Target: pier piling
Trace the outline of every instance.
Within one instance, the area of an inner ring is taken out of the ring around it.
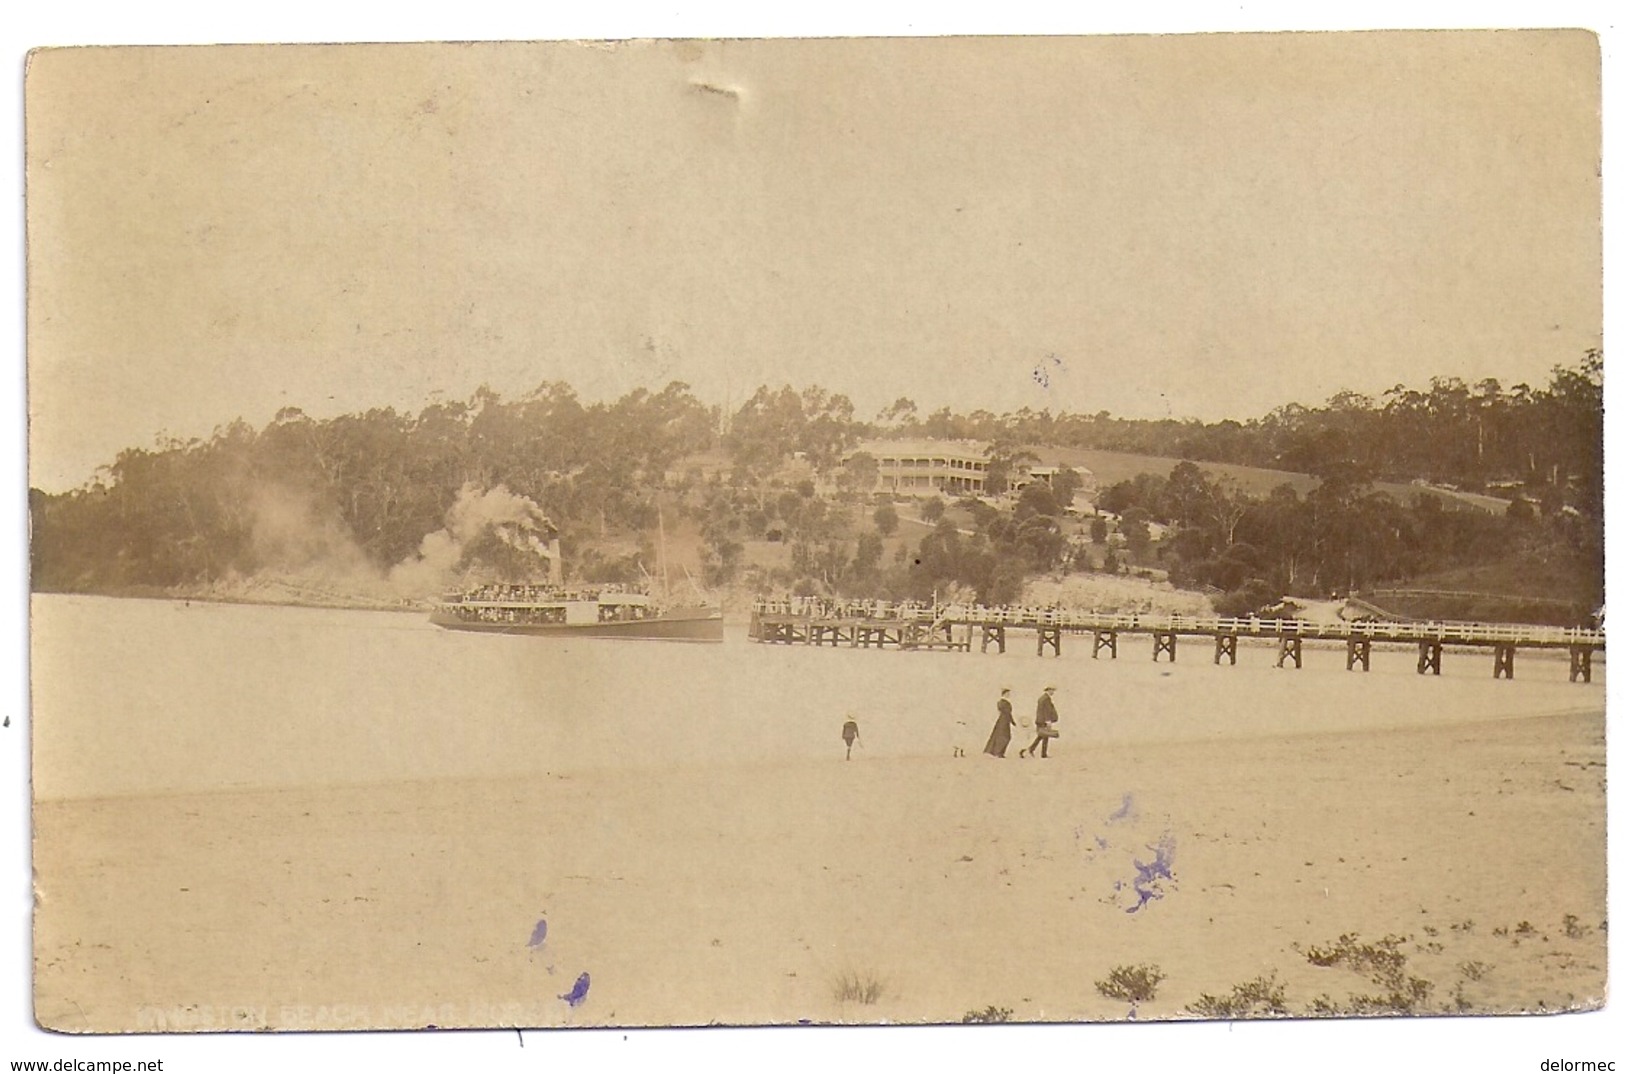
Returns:
[[[1418,645],[1417,673],[1441,675],[1444,647],[1494,651],[1494,677],[1513,679],[1517,649],[1569,650],[1571,683],[1592,683],[1592,656],[1606,647],[1602,629],[1495,623],[1443,622],[1322,621],[1073,610],[1054,607],[982,606],[953,603],[853,601],[790,597],[759,599],[752,609],[749,637],[761,643],[884,649],[971,651],[977,627],[981,628],[981,652],[1006,652],[1012,631],[1035,633],[1038,656],[1061,655],[1063,634],[1092,634],[1091,658],[1098,660],[1104,650],[1116,660],[1120,634],[1151,635],[1153,662],[1160,662],[1164,652],[1175,663],[1179,637],[1214,639],[1214,665],[1238,664],[1240,638],[1277,641],[1277,667],[1301,668],[1304,640],[1346,643],[1346,669],[1370,672],[1373,643]]]
[[[1437,641],[1420,641],[1419,646],[1419,652],[1417,668],[1418,674],[1426,674],[1430,672],[1437,677],[1441,672],[1443,644]]]
[[[1176,662],[1178,634],[1172,631],[1153,631],[1154,646],[1152,654],[1154,663],[1158,661],[1161,653],[1165,652],[1169,655],[1170,663]]]
[[[1582,680],[1589,685],[1591,681],[1591,666],[1592,648],[1584,645],[1571,646],[1570,654],[1571,656],[1569,678],[1570,683]]]
[[[1113,630],[1095,630],[1093,634],[1093,650],[1092,657],[1097,660],[1102,649],[1109,649],[1112,660],[1117,659],[1117,632]]]

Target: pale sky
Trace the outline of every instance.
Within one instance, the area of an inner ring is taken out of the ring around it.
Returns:
[[[258,426],[290,404],[320,418],[386,404],[411,409],[488,384],[508,397],[560,378],[591,400],[684,379],[707,401],[738,406],[758,384],[820,385],[850,395],[863,418],[904,394],[927,410],[1044,408],[1140,417],[1254,418],[1279,405],[1449,376],[1536,384],[1601,341],[1599,62],[1595,39],[1580,31],[1090,38],[706,42],[595,47],[543,44],[72,50],[37,54],[28,75],[31,483],[54,492],[79,485],[126,446],[150,446],[159,432],[195,437],[239,416]]]

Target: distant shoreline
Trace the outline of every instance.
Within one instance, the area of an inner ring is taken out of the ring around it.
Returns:
[[[265,594],[177,591],[155,586],[130,586],[112,590],[78,590],[30,588],[30,595],[91,596],[118,599],[135,599],[276,607],[318,608],[336,610],[390,611],[398,612],[427,613],[433,606],[433,601],[402,598],[395,601],[357,596],[334,595],[327,598],[277,599]]]

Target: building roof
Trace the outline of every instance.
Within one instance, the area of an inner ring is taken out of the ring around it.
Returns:
[[[873,455],[885,455],[889,456],[912,455],[928,456],[939,455],[986,458],[989,445],[986,441],[959,439],[904,438],[866,440],[859,443],[847,456],[861,452]]]

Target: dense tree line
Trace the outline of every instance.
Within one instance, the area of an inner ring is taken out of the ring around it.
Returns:
[[[1567,556],[1601,588],[1601,354],[1592,351],[1577,368],[1557,368],[1544,388],[1434,379],[1427,391],[1393,388],[1379,400],[1343,393],[1317,408],[1290,406],[1248,422],[1129,421],[1102,414],[918,412],[905,398],[865,423],[846,397],[820,389],[762,388],[730,415],[701,402],[684,383],[584,405],[567,384],[552,382],[511,401],[483,388],[467,401],[437,402],[412,415],[385,408],[320,421],[289,407],[260,429],[235,421],[208,438],[125,450],[83,488],[55,495],[31,491],[34,584],[38,589],[112,592],[184,588],[324,554],[352,556],[378,572],[409,558],[446,520],[464,490],[502,488],[537,505],[561,531],[577,577],[633,575],[636,564],[595,549],[599,537],[652,532],[662,503],[695,518],[705,539],[706,575],[715,583],[739,578],[747,540],[781,541],[789,548],[789,576],[828,592],[924,597],[954,586],[993,603],[1013,599],[1028,573],[1101,564],[1079,553],[1062,517],[1075,476],[1062,472],[1055,488],[1035,483],[1007,510],[968,501],[953,521],[927,503],[931,534],[888,558],[884,542],[899,524],[895,508],[869,502],[877,463],[852,449],[864,437],[983,438],[989,446],[988,491],[996,493],[1045,447],[1071,446],[1308,471],[1322,479],[1306,496],[1284,486],[1265,498],[1248,496],[1188,463],[1108,489],[1100,505],[1115,515],[1131,561],[1164,565],[1177,581],[1229,591],[1325,593],[1491,560],[1509,552]],[[1371,490],[1375,478],[1422,478],[1467,489],[1492,487],[1515,499],[1506,517],[1449,509],[1435,498],[1401,504]],[[502,569],[506,545],[471,541],[469,552]],[[1171,526],[1169,538],[1150,549],[1151,523]]]
[[[1221,609],[1247,612],[1286,593],[1308,596],[1346,594],[1446,570],[1516,560],[1526,565],[1557,559],[1574,581],[1564,594],[1581,616],[1602,602],[1602,551],[1599,525],[1572,509],[1541,515],[1530,501],[1519,498],[1502,514],[1450,505],[1438,494],[1422,492],[1407,504],[1372,488],[1368,472],[1350,463],[1331,469],[1306,496],[1285,483],[1264,497],[1250,496],[1187,461],[1175,465],[1167,476],[1144,474],[1106,489],[1100,498],[1103,509],[1157,521],[1173,528],[1160,556],[1175,584],[1208,586],[1226,593]]]
[[[647,529],[655,523],[654,493],[675,460],[713,445],[718,415],[678,382],[655,394],[639,389],[612,403],[583,405],[567,384],[550,383],[510,402],[483,388],[468,402],[435,403],[414,416],[383,408],[318,422],[296,408],[284,409],[261,431],[236,421],[208,438],[125,450],[86,487],[57,496],[31,492],[33,580],[38,589],[103,591],[195,585],[235,574],[250,575],[289,554],[355,554],[379,572],[412,556],[425,536],[442,528],[462,488],[504,488],[537,504],[575,544],[612,528]]]
[[[1044,445],[1127,452],[1206,462],[1238,464],[1322,475],[1351,464],[1376,479],[1447,482],[1467,490],[1521,486],[1530,498],[1555,508],[1570,504],[1590,515],[1600,514],[1602,481],[1602,354],[1592,349],[1575,368],[1557,366],[1543,389],[1520,383],[1508,389],[1494,378],[1470,385],[1456,378],[1434,378],[1425,391],[1397,385],[1377,398],[1343,391],[1318,408],[1291,403],[1255,420],[1215,422],[1121,419],[1104,411],[1089,415],[1024,410],[998,416],[982,409],[962,416],[944,408],[921,418],[912,402],[902,398],[880,412],[870,431],[915,436],[986,439],[1004,445]]]

